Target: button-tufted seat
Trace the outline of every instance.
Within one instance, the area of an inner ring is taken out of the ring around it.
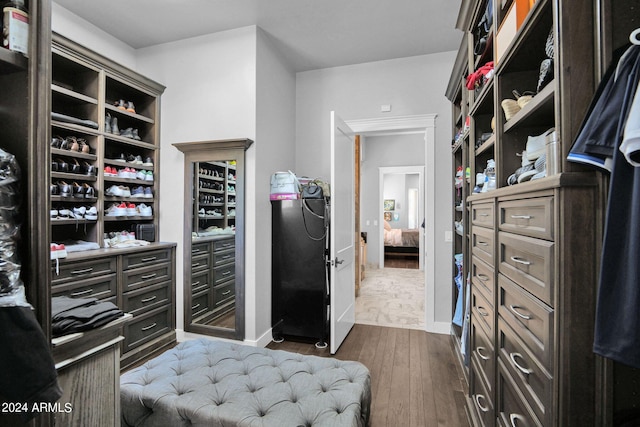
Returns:
[[[275,427],[296,426],[365,426],[368,422],[371,398],[369,370],[360,363],[247,346],[221,341],[201,339],[185,342],[121,376],[122,426],[157,427],[202,426],[214,427],[247,426]]]

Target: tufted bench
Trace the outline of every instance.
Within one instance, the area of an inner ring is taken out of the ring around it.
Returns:
[[[371,399],[369,370],[360,363],[247,346],[228,342],[200,339],[185,342],[121,376],[121,405],[123,426],[157,427],[200,426],[257,426],[266,427],[303,426],[326,427],[349,426],[367,426]]]

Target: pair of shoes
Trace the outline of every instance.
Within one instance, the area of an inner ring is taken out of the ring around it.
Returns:
[[[80,184],[76,182],[72,182],[72,187],[73,197],[80,198],[95,198],[95,188],[86,183]]]
[[[105,166],[103,174],[106,177],[114,177],[118,176],[118,172],[117,172],[116,168],[109,166]]]
[[[148,198],[153,198],[153,194],[151,189],[152,188],[148,187],[139,186],[134,188],[131,191],[131,196],[133,197]]]
[[[88,220],[93,221],[97,220],[98,216],[98,212],[96,206],[87,207],[82,206],[78,207],[73,207],[73,214],[76,219],[84,219]]]
[[[138,129],[128,128],[126,128],[126,129],[120,132],[120,136],[129,138],[140,141],[141,139],[138,133]]]
[[[105,190],[105,195],[109,196],[118,197],[131,197],[132,194],[129,188],[130,187],[113,185],[112,186]]]
[[[512,91],[516,99],[506,99],[502,100],[501,105],[504,112],[506,121],[510,120],[513,116],[521,110],[533,97],[534,93],[530,91],[526,91],[520,94],[517,90]]]
[[[556,128],[551,128],[543,133],[537,136],[528,136],[526,147],[526,151],[528,160],[532,162],[541,156],[545,152],[546,148],[546,142],[548,137],[553,134]]]
[[[126,102],[122,99],[118,100],[114,104],[117,108],[131,113],[136,113],[135,109],[134,104],[131,100]]]
[[[106,113],[105,120],[105,133],[110,133],[116,135],[120,135],[120,131],[118,125],[117,117],[113,117],[108,113]]]

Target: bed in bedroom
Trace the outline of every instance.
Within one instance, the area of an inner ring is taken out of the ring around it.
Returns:
[[[419,256],[419,229],[406,229],[392,228],[389,222],[385,221],[384,226],[384,249],[385,255],[392,255],[415,256]]]
[[[155,426],[216,426],[220,427],[241,426],[279,427],[292,426],[336,427],[341,426],[359,427],[368,425],[371,400],[370,377],[368,369],[362,363],[247,346],[228,342],[203,339],[185,342],[121,376],[121,398],[122,426],[150,427]]]

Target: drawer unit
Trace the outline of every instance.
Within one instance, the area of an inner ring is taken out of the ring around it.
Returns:
[[[510,325],[527,347],[533,356],[539,360],[549,373],[553,373],[552,365],[553,345],[553,309],[542,303],[520,287],[500,274],[498,280],[499,293],[498,300],[498,315]]]
[[[58,272],[56,272],[55,263],[52,267],[52,286],[62,283],[72,281],[85,280],[93,277],[109,275],[117,272],[117,262],[116,257],[110,256],[100,258],[94,258],[89,260],[67,261],[60,262]]]
[[[473,203],[471,207],[471,220],[473,225],[477,225],[485,227],[492,229],[494,228],[494,221],[495,217],[494,212],[494,202],[488,203]]]
[[[211,258],[208,252],[202,251],[198,255],[192,256],[191,265],[192,271],[198,271],[205,270],[210,268],[210,260]]]
[[[218,307],[226,303],[234,298],[235,294],[235,281],[231,281],[226,283],[222,285],[214,287],[214,306]]]
[[[194,319],[201,315],[207,314],[210,310],[210,289],[204,289],[196,293],[194,293],[192,297],[191,310],[192,318]]]
[[[533,413],[531,409],[507,372],[501,360],[498,360],[498,372],[496,402],[496,411],[498,420],[501,425],[511,427],[527,426],[528,427],[542,427],[543,425]]]
[[[209,254],[210,250],[210,243],[208,242],[203,242],[199,243],[192,243],[192,247],[191,251],[192,255],[192,258],[198,256],[205,254]]]
[[[471,228],[471,246],[472,254],[476,256],[491,265],[494,263],[494,245],[495,239],[493,230],[475,226]]]
[[[552,300],[554,277],[554,243],[546,241],[499,231],[499,272],[510,278],[547,304],[553,306]]]
[[[225,250],[235,248],[235,237],[233,236],[228,238],[216,240],[213,242],[214,250],[215,251]]]
[[[85,298],[92,297],[104,300],[111,298],[115,300],[117,289],[117,275],[114,273],[77,281],[72,281],[52,286],[52,296],[66,296],[74,298]]]
[[[480,376],[478,375],[479,369],[472,360],[470,372],[470,393],[473,407],[480,422],[480,426],[489,427],[494,426],[495,417],[494,406],[492,395],[487,388],[487,386]]]
[[[123,289],[125,292],[131,290],[170,280],[173,276],[172,267],[170,263],[164,263],[166,264],[152,265],[146,267],[129,270],[124,272],[124,285]]]
[[[173,329],[173,325],[171,317],[171,307],[166,305],[134,318],[131,322],[125,324],[124,329],[124,353],[128,352],[145,343],[157,338]]]
[[[504,320],[498,319],[498,334],[499,356],[504,365],[535,414],[545,425],[551,425],[552,397],[552,377],[541,365],[529,351],[526,346]]]
[[[131,269],[148,265],[171,261],[171,249],[167,248],[168,249],[162,249],[150,250],[142,252],[139,252],[132,254],[123,255],[123,270]]]
[[[156,285],[145,287],[134,291],[128,292],[123,295],[123,311],[130,313],[136,316],[149,311],[160,306],[170,303],[172,299],[172,295],[170,293],[170,283],[164,282]]]
[[[490,340],[483,328],[478,326],[475,322],[471,322],[470,330],[471,334],[470,338],[472,354],[472,358],[479,368],[478,374],[482,377],[486,384],[486,387],[489,392],[493,391],[494,378],[495,374],[495,357],[496,357],[493,344],[493,336]]]
[[[500,230],[509,232],[547,240],[554,240],[553,196],[548,196],[517,200],[498,201],[499,218],[498,225]]]
[[[495,293],[495,285],[494,272],[493,268],[488,265],[475,256],[472,257],[471,274],[471,280],[474,287],[478,289],[478,291],[482,293],[486,300],[493,306]]]
[[[479,293],[476,287],[472,287],[471,294],[471,300],[472,322],[481,325],[485,330],[488,336],[493,336],[494,330],[494,322],[495,314],[493,306]]]
[[[200,271],[196,273],[192,273],[191,278],[191,286],[192,292],[196,293],[204,289],[210,289],[210,270],[203,270],[205,271]]]
[[[235,261],[235,249],[230,249],[218,251],[215,251],[213,255],[213,264],[215,267],[233,262]]]
[[[226,264],[219,267],[214,268],[213,273],[214,271],[214,285],[216,286],[222,284],[222,283],[235,277],[235,262],[230,264]]]

